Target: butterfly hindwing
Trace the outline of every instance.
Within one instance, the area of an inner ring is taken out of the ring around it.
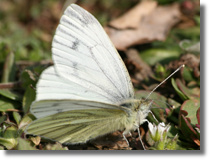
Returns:
[[[72,144],[77,143],[84,143],[89,140],[108,133],[118,130],[124,129],[126,121],[126,112],[121,108],[117,106],[113,105],[111,106],[106,104],[100,103],[100,105],[96,106],[97,102],[90,102],[83,107],[87,109],[75,110],[71,110],[54,114],[40,118],[36,120],[29,125],[26,130],[28,134],[38,135],[55,141],[59,141],[61,143],[68,143]],[[78,106],[82,106],[83,102],[77,101],[73,103],[78,103]],[[42,105],[45,106],[47,101]],[[43,104],[39,104],[40,106]]]

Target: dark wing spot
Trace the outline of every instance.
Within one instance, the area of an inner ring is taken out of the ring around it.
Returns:
[[[79,45],[79,40],[77,38],[76,41],[74,41],[71,48],[74,50],[77,50]]]
[[[62,109],[58,109],[56,110],[58,113],[62,112]]]
[[[54,107],[59,106],[59,103],[54,103],[52,106]]]

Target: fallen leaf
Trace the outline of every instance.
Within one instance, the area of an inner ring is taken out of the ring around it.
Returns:
[[[91,144],[92,144],[97,148],[100,150],[107,150],[105,149],[112,150],[117,150],[126,149],[131,149],[130,147],[128,148],[127,142],[124,139],[121,132],[117,131],[115,132],[107,135],[96,139],[97,140],[92,141]]]
[[[138,81],[135,82],[142,81],[149,78],[149,76],[153,75],[152,74],[152,71],[149,65],[144,62],[139,55],[138,51],[134,49],[128,49],[125,53],[127,57],[128,60],[125,62],[130,74],[131,74],[132,77]]]
[[[156,1],[152,1],[148,0],[149,1],[142,1],[136,5],[136,6],[120,17],[110,22],[109,25],[118,29],[134,28],[138,28],[140,23],[141,23],[142,18],[150,13],[156,8],[157,4],[157,2]]]
[[[193,75],[197,78],[201,77],[200,76],[200,57],[198,57],[193,54],[188,53],[183,55],[178,59],[180,60],[176,60],[169,63],[168,68],[171,69],[176,69],[180,66],[184,64],[186,65],[184,66],[186,66],[193,70]]]
[[[36,146],[40,144],[41,138],[42,137],[37,136],[35,137],[31,137],[31,140]]]
[[[113,28],[111,25],[104,27],[105,30],[109,36],[115,47],[119,50],[125,50],[129,47],[133,45],[148,43],[156,40],[163,41],[165,40],[169,31],[174,25],[180,21],[181,14],[179,9],[179,5],[177,3],[167,6],[159,6],[155,8],[152,12],[147,15],[143,16],[138,15],[138,17],[132,18],[124,15],[124,17],[127,17],[131,24],[136,22],[136,21],[140,19],[140,22],[137,28],[133,29],[129,28],[123,29],[115,29],[122,25],[120,23],[116,25],[116,19],[115,21],[115,25]],[[137,19],[133,22],[130,20],[132,20],[135,18]],[[112,24],[112,22],[109,23]]]

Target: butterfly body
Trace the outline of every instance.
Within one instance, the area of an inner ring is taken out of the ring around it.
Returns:
[[[144,123],[147,116],[150,110],[150,105],[151,107],[152,101],[150,100],[146,100],[146,101],[142,99],[130,99],[121,104],[121,106],[123,106],[127,108],[127,121],[125,129],[124,134],[128,134],[130,131],[135,130],[142,124]]]

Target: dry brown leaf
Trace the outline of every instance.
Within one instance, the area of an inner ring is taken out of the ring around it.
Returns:
[[[182,14],[181,18],[181,22],[177,25],[176,24],[176,28],[184,29],[195,26],[196,24],[194,20],[193,19]]]
[[[109,26],[104,27],[105,30],[109,36],[115,47],[119,50],[125,50],[129,47],[133,45],[141,44],[151,42],[157,40],[162,41],[166,40],[167,34],[171,28],[173,26],[178,22],[180,21],[181,13],[179,9],[179,4],[176,4],[176,3],[168,6],[159,6],[154,9],[151,13],[142,17],[140,22],[138,28],[134,29],[127,28],[127,29],[120,30]],[[131,24],[137,22],[132,22],[133,18],[131,20],[131,17],[127,17]],[[139,16],[134,18],[139,19]],[[119,26],[122,24],[118,24]],[[112,23],[111,21],[110,24]]]
[[[179,68],[177,67],[183,65],[181,64],[185,64],[185,65],[193,70],[194,76],[198,78],[200,75],[200,57],[197,57],[193,54],[188,53],[183,55],[178,59],[180,60],[173,61],[169,63],[168,68],[170,69],[174,69]]]
[[[6,112],[12,111],[15,112],[22,112],[20,110],[14,109],[7,109]]]
[[[41,35],[39,35],[41,40],[48,42],[51,42],[52,40],[52,35],[44,32],[43,31]]]
[[[152,71],[149,65],[144,62],[139,55],[138,51],[134,49],[128,49],[125,53],[128,59],[128,61],[130,61],[128,65],[126,62],[126,65],[129,71],[130,74],[131,72],[131,76],[139,82],[140,81],[142,81],[149,78],[150,75],[152,75]],[[132,67],[129,66],[133,65],[132,66]],[[131,71],[130,69],[131,67]],[[132,73],[133,72],[135,73]]]
[[[139,136],[137,139],[136,137],[135,144],[135,148],[138,150],[143,150],[143,147],[140,141]]]
[[[118,18],[110,22],[109,25],[118,29],[134,28],[138,28],[142,18],[150,13],[156,8],[157,4],[157,2],[156,1],[152,1],[148,0],[149,1],[142,1],[135,6],[135,7],[130,10],[125,14]]]
[[[121,132],[117,131],[111,134],[109,134],[106,136],[98,138],[90,143],[94,145],[94,146],[100,150],[105,149],[111,150],[115,150],[128,149],[128,147],[127,143],[124,139]],[[131,149],[130,147],[129,149]]]
[[[113,148],[118,149],[117,144],[111,141],[107,140],[96,140],[98,141],[93,141],[92,144],[97,148],[101,150],[106,147],[107,148]]]
[[[42,137],[37,136],[35,137],[31,137],[31,140],[36,146],[40,144],[41,138]]]

